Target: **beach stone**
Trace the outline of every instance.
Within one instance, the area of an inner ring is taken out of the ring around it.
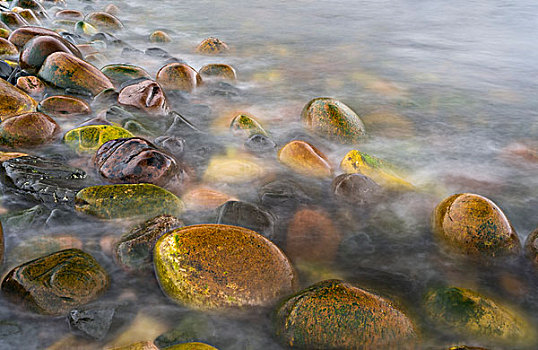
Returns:
[[[337,100],[330,98],[315,98],[306,104],[301,114],[302,119],[307,128],[326,138],[344,143],[357,143],[362,139],[365,133],[364,125],[361,119],[353,110],[343,103]]]
[[[119,94],[118,101],[121,105],[130,106],[138,109],[146,113],[151,116],[163,116],[169,113],[169,109],[166,97],[162,88],[157,82],[150,80],[143,80],[139,82],[122,88]]]
[[[149,37],[149,41],[153,43],[164,43],[171,42],[171,38],[170,37],[166,32],[159,30],[152,32]]]
[[[100,30],[112,32],[122,30],[124,26],[118,18],[111,14],[104,12],[93,12],[85,16],[84,21],[92,25]]]
[[[160,215],[138,225],[122,236],[115,246],[115,257],[117,262],[126,270],[132,272],[148,272],[153,271],[153,250],[156,242],[163,234],[171,230],[184,226],[183,222],[179,219],[170,215]]]
[[[1,38],[8,39],[10,34],[11,34],[11,30],[6,28],[1,28],[0,26],[0,36]],[[4,23],[2,22],[0,22],[0,23]]]
[[[76,55],[63,43],[66,42],[59,37],[45,35],[41,36],[36,36],[27,42],[20,54],[19,61],[21,68],[32,74],[38,72],[48,56],[55,52],[62,52],[74,55]]]
[[[92,36],[98,33],[99,33],[99,31],[96,27],[89,23],[85,21],[79,21],[75,23],[75,33],[80,35],[83,36]]]
[[[412,348],[404,346],[413,342],[416,337],[415,327],[410,319],[390,301],[379,296],[339,280],[326,280],[313,285],[302,291],[286,299],[279,307],[276,314],[276,333],[289,348],[308,349],[367,349],[400,348]]]
[[[108,13],[114,16],[116,16],[118,15],[120,11],[118,7],[119,6],[117,6],[113,4],[109,4],[104,8],[104,12]]]
[[[529,234],[525,242],[525,247],[524,245],[526,255],[537,269],[538,267],[538,228]]]
[[[334,179],[331,185],[332,191],[337,198],[348,203],[361,206],[375,202],[379,199],[382,192],[382,188],[370,178],[364,175],[357,173],[351,174],[341,174]]]
[[[60,95],[56,95],[47,98],[41,101],[38,106],[38,111],[57,117],[71,117],[83,115],[87,115],[91,114],[91,109],[88,103],[81,99],[72,96]]]
[[[10,84],[3,79],[0,79],[0,119],[4,121],[9,118],[22,114],[36,111],[37,103],[35,100],[20,89]]]
[[[111,64],[107,65],[101,69],[101,72],[105,74],[116,87],[120,87],[124,83],[130,80],[140,78],[144,78],[151,79],[149,73],[142,68],[134,65],[122,64]]]
[[[444,287],[430,290],[425,296],[423,305],[426,316],[428,322],[436,326],[441,330],[462,336],[468,336],[474,338],[509,342],[513,345],[527,340],[533,336],[533,332],[526,320],[510,308],[489,298],[469,289],[454,287]]]
[[[326,211],[320,208],[307,207],[298,210],[289,223],[286,238],[285,251],[292,261],[302,261],[317,262],[321,261],[330,262],[334,260],[338,250],[342,237],[340,232]]]
[[[16,47],[11,42],[4,38],[0,38],[0,59],[10,58],[11,57],[15,57],[18,55],[18,51]]]
[[[107,348],[107,350],[159,350],[159,348],[155,345],[154,345],[152,341],[140,341],[142,342],[138,342],[131,344],[123,346],[110,348]]]
[[[45,92],[45,86],[43,82],[39,78],[35,76],[22,76],[17,78],[16,87],[20,89],[26,93],[30,96],[35,97],[42,97]]]
[[[202,80],[199,74],[193,68],[186,64],[180,63],[171,63],[164,66],[157,72],[156,79],[157,83],[159,83],[162,88],[166,90],[191,92],[198,86],[202,84]]]
[[[297,207],[304,204],[308,204],[312,202],[312,198],[310,198],[299,184],[292,180],[286,179],[278,179],[262,186],[259,191],[259,199],[264,208],[266,208],[279,216],[291,216],[295,211]]]
[[[25,9],[31,9],[34,13],[40,17],[40,18],[45,19],[49,18],[49,17],[46,10],[43,6],[42,4],[37,1],[33,0],[16,0],[12,2],[12,7],[19,7]]]
[[[277,146],[275,142],[265,135],[259,134],[253,134],[245,141],[244,146],[247,150],[254,153],[263,154],[271,154],[275,150]]]
[[[107,289],[109,284],[109,276],[92,256],[78,249],[66,249],[25,263],[13,269],[4,277],[1,287],[3,294],[15,301],[21,302],[29,309],[35,312],[52,315],[61,315],[76,307],[83,305],[95,299]]]
[[[164,348],[164,350],[218,350],[218,349],[214,347],[204,343],[196,342],[189,342],[191,343],[186,343],[178,344],[168,347]]]
[[[271,240],[274,239],[274,233],[275,219],[271,213],[251,203],[240,201],[234,201],[228,200],[217,209],[216,223],[238,226],[247,228],[260,234]]]
[[[347,173],[359,173],[369,177],[378,184],[390,190],[409,190],[414,188],[413,185],[399,176],[395,167],[391,164],[378,158],[356,150],[351,150],[345,155],[340,164],[340,168]]]
[[[217,55],[227,53],[229,49],[228,45],[224,42],[217,38],[209,37],[203,41],[197,46],[196,51],[198,53],[208,55]]]
[[[0,145],[7,147],[33,147],[51,142],[55,140],[60,132],[60,127],[51,117],[39,112],[31,112],[12,117],[0,123]]]
[[[293,170],[305,176],[322,178],[331,176],[333,170],[328,158],[315,147],[307,142],[299,140],[294,140],[283,146],[278,152],[278,158],[281,163],[289,167]]]
[[[455,251],[469,256],[480,257],[486,256],[491,257],[511,255],[517,255],[520,250],[520,241],[509,220],[497,205],[487,198],[476,194],[464,193],[450,196],[437,205],[434,211],[432,222],[434,234],[438,240]]]
[[[64,19],[81,20],[85,17],[81,11],[69,9],[64,9],[66,10],[61,10],[55,13],[55,18]]]
[[[91,339],[102,340],[106,337],[110,328],[115,312],[114,307],[109,307],[103,306],[103,307],[84,309],[78,309],[72,310],[68,313],[67,318],[69,325],[71,331]]]
[[[4,240],[3,227],[1,221],[0,224],[0,268],[3,264],[4,256],[4,248],[5,250]]]
[[[186,206],[187,210],[201,211],[206,210],[212,210],[216,209],[228,201],[233,200],[237,200],[237,198],[222,192],[209,188],[201,187],[197,187],[183,194],[182,199]]]
[[[198,309],[213,310],[223,310],[235,307],[258,306],[268,306],[280,297],[293,291],[296,283],[295,273],[286,256],[272,243],[260,234],[241,227],[222,225],[206,224],[180,228],[163,235],[157,242],[154,252],[154,262],[156,274],[163,291],[176,302]]]
[[[185,140],[179,137],[173,136],[160,136],[154,140],[155,145],[165,150],[178,159],[180,159],[183,157],[185,149]]]
[[[447,349],[449,350],[488,350],[488,349],[480,347],[468,346],[463,345],[459,346],[454,346]]]
[[[64,52],[55,52],[48,56],[39,71],[38,76],[42,79],[60,88],[66,89],[68,88],[85,91],[95,95],[106,89],[114,87],[108,78],[96,67],[74,56]]]
[[[246,114],[240,114],[235,116],[230,123],[230,129],[234,134],[239,135],[243,135],[249,137],[253,135],[258,134],[268,136],[267,133],[256,119]]]
[[[20,11],[18,11],[18,14],[30,24],[33,25],[42,25],[42,23],[41,21],[34,12],[33,10],[29,9],[24,9]]]
[[[125,218],[135,217],[143,219],[165,214],[179,216],[183,210],[184,206],[183,202],[173,194],[166,190],[152,184],[120,184],[116,185],[108,185],[87,187],[78,192],[75,199],[75,210],[104,219]]]
[[[103,144],[108,141],[121,138],[127,138],[135,136],[128,131],[120,127],[112,125],[86,125],[70,130],[64,135],[63,140],[64,143],[77,152],[94,152]]]
[[[32,26],[26,26],[21,28],[14,30],[11,34],[8,40],[14,44],[20,51],[29,41],[37,36],[51,36],[59,39],[70,51],[74,55],[79,58],[83,58],[81,54],[74,44],[65,39],[53,30],[48,29],[40,27]]]
[[[0,151],[0,163],[11,159],[21,157],[26,156],[29,154],[18,152],[8,152]]]
[[[261,178],[266,173],[266,169],[257,161],[244,156],[234,156],[227,155],[223,156],[215,156],[211,158],[203,176],[204,182],[211,183],[215,182],[224,183],[241,183],[250,182]]]
[[[9,11],[5,11],[0,13],[0,20],[12,29],[16,29],[25,26],[29,26],[30,24],[16,12]]]
[[[202,77],[222,79],[229,80],[236,80],[237,77],[235,69],[231,66],[226,64],[207,64],[202,67],[199,71],[199,73]]]

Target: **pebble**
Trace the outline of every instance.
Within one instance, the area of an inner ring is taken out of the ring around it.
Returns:
[[[333,171],[332,167],[327,157],[320,151],[317,148],[305,141],[298,140],[294,140],[283,146],[278,152],[278,158],[280,162],[300,174],[305,176],[323,178],[330,177]]]
[[[199,73],[202,77],[207,78],[213,78],[229,80],[237,80],[236,70],[231,66],[226,64],[208,64],[199,69]]]
[[[202,80],[199,74],[193,68],[186,64],[180,63],[171,63],[162,67],[157,73],[156,80],[162,88],[166,90],[191,92],[198,86],[202,84]]]
[[[22,76],[17,78],[16,87],[20,89],[26,93],[30,96],[34,98],[39,98],[43,96],[45,92],[45,86],[43,82],[39,78],[35,76]]]
[[[158,30],[153,32],[152,32],[149,37],[149,41],[153,43],[166,43],[171,42],[171,38],[167,33],[163,31]]]
[[[91,114],[91,108],[88,103],[81,99],[72,96],[60,95],[54,95],[56,96],[51,96],[41,101],[38,106],[38,110],[43,113],[56,117],[60,117],[69,118],[82,115],[87,115]]]
[[[157,82],[145,79],[140,82],[123,87],[120,92],[118,97],[118,101],[121,105],[133,107],[146,113],[151,116],[157,117],[166,115],[169,111],[168,103],[163,90]]]

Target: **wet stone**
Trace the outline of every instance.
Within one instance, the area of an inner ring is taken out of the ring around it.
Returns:
[[[87,115],[91,113],[91,109],[87,102],[81,99],[75,97],[62,95],[56,95],[47,98],[41,101],[38,106],[39,111],[55,117],[72,117],[82,115]]]
[[[65,19],[82,20],[84,16],[82,12],[75,10],[65,9],[67,10],[61,10],[55,13],[55,18]]]
[[[104,9],[104,12],[108,13],[114,16],[116,16],[118,15],[120,11],[118,7],[116,5],[112,4],[108,4]]]
[[[355,205],[363,206],[375,202],[380,199],[382,191],[381,187],[370,178],[361,174],[356,173],[354,174],[343,174],[336,177],[333,181],[331,187],[333,192],[337,199],[343,200],[345,202]]]
[[[538,229],[535,230],[529,234],[525,242],[524,249],[525,247],[525,253],[528,258],[531,261],[535,268],[538,268]]]
[[[156,80],[164,90],[177,90],[191,92],[203,82],[200,76],[193,68],[186,64],[178,63],[172,63],[167,65],[166,65],[159,70],[156,76]]]
[[[23,76],[18,78],[17,77],[16,87],[20,89],[26,93],[30,96],[38,98],[42,96],[45,92],[45,86],[43,82],[38,78],[34,76]]]
[[[133,137],[133,135],[128,131],[122,128],[112,125],[86,125],[71,130],[66,133],[63,138],[63,142],[69,146],[69,147],[78,152],[94,152],[104,143],[115,139]]]
[[[11,42],[4,38],[0,38],[0,59],[14,58],[18,56],[18,51],[16,47]]]
[[[104,90],[97,95],[96,95],[91,104],[92,108],[95,110],[99,110],[103,108],[109,107],[115,104],[117,101],[119,94],[115,89],[111,88]]]
[[[240,201],[227,201],[217,209],[216,223],[238,226],[247,228],[264,236],[269,239],[274,239],[274,233],[275,219],[272,214],[251,203]]]
[[[106,31],[119,31],[124,27],[120,20],[113,15],[105,12],[94,12],[89,14],[85,17],[85,21],[90,24],[101,30]]]
[[[4,12],[0,12],[0,21],[4,22],[7,25],[12,29],[16,29],[24,26],[28,26],[29,24],[27,21],[18,14],[14,12],[8,11]]]
[[[0,28],[0,38],[8,39],[10,34],[11,34],[11,31],[8,29],[4,28]]]
[[[301,174],[306,176],[323,178],[331,176],[332,172],[332,167],[327,157],[312,145],[304,141],[298,140],[294,140],[283,146],[278,153],[278,158],[280,162]]]
[[[163,348],[166,350],[218,350],[218,349],[210,345],[204,343],[196,342],[189,342],[191,343],[187,343],[177,344],[169,347]]]
[[[4,61],[2,60],[0,60],[0,78],[2,78],[4,80],[8,80],[9,77],[13,71],[13,67]]]
[[[26,20],[29,24],[34,25],[42,25],[41,21],[40,20],[32,10],[28,9],[25,9],[18,12],[20,16]]]
[[[121,105],[133,107],[146,113],[151,116],[163,116],[169,113],[168,104],[164,93],[161,87],[157,82],[150,80],[144,80],[137,83],[123,87],[119,94],[118,101]]]
[[[126,234],[121,237],[115,248],[115,257],[117,262],[126,270],[132,272],[149,272],[153,270],[153,250],[156,242],[162,235],[171,230],[184,226],[183,222],[179,219],[170,215],[162,215],[151,219],[135,227]]]
[[[67,249],[31,261],[14,268],[4,277],[1,287],[3,293],[13,301],[22,303],[29,309],[38,313],[53,315],[61,315],[76,307],[83,305],[97,298],[109,287],[109,276],[92,256],[78,249]]]
[[[153,47],[149,48],[144,51],[145,55],[152,57],[159,58],[167,58],[171,57],[169,53],[165,50],[161,48],[157,47]]]
[[[153,32],[152,32],[149,37],[149,41],[153,43],[166,43],[171,42],[171,38],[167,33],[163,31],[158,30]]]
[[[10,40],[20,51],[29,41],[37,36],[51,36],[57,38],[78,58],[82,58],[81,54],[74,44],[66,40],[56,32],[52,30],[40,27],[32,26],[26,26],[13,31],[9,38],[9,42]]]
[[[160,136],[154,140],[154,144],[159,147],[163,149],[172,155],[177,159],[181,159],[183,157],[185,150],[185,140],[179,137],[173,136]]]
[[[0,123],[0,145],[7,147],[33,147],[51,142],[55,140],[60,132],[60,126],[49,116],[39,112],[31,112],[12,117]]]
[[[248,137],[257,134],[267,136],[267,133],[256,119],[246,114],[240,114],[235,116],[230,123],[230,129],[234,134],[239,135],[243,135]]]
[[[42,4],[37,1],[33,0],[15,0],[17,1],[13,1],[12,6],[15,7],[20,7],[24,9],[29,9],[36,13],[40,18],[44,19],[49,18],[49,17],[46,10],[43,6]]]
[[[130,80],[140,78],[144,78],[151,79],[150,74],[142,68],[137,66],[124,64],[113,64],[103,67],[101,70],[111,81],[117,87]]]
[[[70,311],[67,317],[71,332],[87,337],[91,339],[101,340],[105,338],[111,326],[115,311],[114,307],[103,307],[83,310],[85,309],[79,310],[75,309]]]
[[[159,348],[152,343],[154,342],[148,341],[140,341],[142,342],[138,342],[123,346],[111,348],[108,348],[108,350],[159,350]]]
[[[237,200],[236,198],[225,193],[209,188],[202,187],[198,187],[190,190],[181,197],[184,202],[187,210],[201,211],[208,210],[214,210],[228,201],[233,200]]]
[[[245,141],[244,146],[249,151],[260,154],[265,154],[274,152],[277,146],[276,143],[267,136],[262,134],[253,134]]]
[[[27,261],[39,258],[39,257],[51,254],[61,250],[73,248],[82,249],[83,245],[79,239],[75,237],[67,235],[56,235],[54,236],[34,236],[23,241],[11,249],[7,257],[8,264],[11,266],[21,264]]]
[[[0,78],[0,119],[3,121],[7,119],[21,114],[35,111],[37,106],[37,102],[23,91],[8,83],[8,82]]]
[[[196,50],[197,53],[208,55],[217,55],[226,53],[230,50],[227,44],[219,39],[218,38],[210,37],[201,42],[197,47]]]
[[[236,99],[242,95],[242,90],[229,83],[222,81],[216,81],[218,82],[213,82],[205,84],[206,86],[207,94],[210,96],[219,96],[231,99]]]
[[[5,250],[4,241],[4,237],[2,224],[0,221],[0,268],[3,264],[4,256],[4,248]]]
[[[236,80],[236,73],[235,69],[231,66],[226,64],[207,64],[202,67],[199,71],[199,73],[202,77],[207,78],[223,79],[230,80]]]
[[[285,179],[283,180],[277,180],[268,183],[262,186],[259,191],[259,198],[262,205],[269,210],[281,217],[291,216],[291,215],[299,205],[311,203],[312,199],[303,189],[299,184],[294,181]]]

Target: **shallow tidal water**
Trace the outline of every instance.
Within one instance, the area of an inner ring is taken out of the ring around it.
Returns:
[[[171,1],[150,2],[136,0],[116,1],[125,30],[114,35],[140,50],[158,46],[197,69],[208,63],[228,63],[237,70],[239,94],[223,96],[209,94],[202,88],[189,95],[169,97],[177,112],[214,137],[221,150],[242,146],[226,127],[234,111],[248,111],[260,121],[280,148],[291,139],[305,139],[324,151],[336,170],[343,156],[354,148],[395,164],[418,191],[394,196],[365,211],[356,211],[330,198],[330,181],[310,180],[288,173],[312,199],[311,204],[325,209],[344,237],[335,259],[299,267],[301,288],[326,278],[343,278],[393,297],[420,320],[419,300],[428,286],[444,282],[478,290],[524,310],[538,330],[538,274],[522,259],[497,266],[467,265],[441,251],[431,236],[430,215],[436,204],[453,193],[472,192],[488,197],[503,210],[523,242],[529,233],[538,227],[538,162],[518,152],[519,146],[538,141],[538,40],[538,3],[531,1],[441,1],[437,0],[353,1]],[[32,257],[32,247],[23,245],[34,236],[75,235],[112,276],[111,288],[98,302],[129,303],[125,326],[118,325],[103,342],[78,342],[74,348],[66,319],[34,315],[0,298],[0,319],[11,322],[13,328],[0,335],[0,349],[88,349],[152,339],[188,319],[210,321],[218,349],[286,349],[273,337],[270,310],[244,312],[237,315],[202,315],[177,305],[164,296],[153,276],[132,276],[121,270],[103,248],[104,237],[118,237],[132,227],[132,223],[96,221],[82,216],[49,226],[4,219],[20,210],[33,207],[35,203],[18,202],[4,192],[3,207],[6,255],[2,274]],[[330,96],[344,102],[363,118],[368,136],[359,145],[342,145],[319,138],[305,130],[300,119],[302,107],[314,97]],[[497,349],[536,349],[538,344],[522,347],[454,337],[424,325],[420,349],[440,349],[463,343]],[[144,67],[153,77],[165,61],[145,55],[122,55],[119,48],[105,50],[106,63],[129,63]],[[257,202],[262,183],[212,184],[216,188],[248,202]],[[204,56],[193,53],[197,44],[212,35],[228,43],[232,52],[225,56]],[[103,9],[110,1],[67,1],[67,8],[89,12]],[[186,213],[185,224],[214,222],[214,213]],[[172,43],[151,44],[147,36],[157,28],[170,33]],[[32,151],[35,155],[65,154],[63,144]],[[88,171],[97,185],[104,182],[91,173],[90,163],[72,158],[71,163]],[[263,155],[267,167],[286,172],[276,163],[276,152]],[[88,118],[61,123],[63,132]],[[286,223],[280,223],[280,236],[285,235]],[[130,326],[134,330],[120,338]]]

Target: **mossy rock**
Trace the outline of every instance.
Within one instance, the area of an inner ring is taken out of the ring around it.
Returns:
[[[319,150],[308,142],[298,140],[294,140],[283,146],[278,152],[278,157],[279,161],[293,170],[305,176],[323,178],[332,176],[332,167],[327,157]]]
[[[17,56],[18,55],[18,51],[16,46],[6,39],[2,37],[0,37],[0,59],[3,59]]]
[[[34,99],[18,88],[10,84],[3,79],[0,79],[0,119],[3,121],[14,116],[35,111],[38,103]]]
[[[152,32],[149,37],[149,41],[153,43],[166,43],[171,42],[171,38],[167,33],[163,31],[158,30],[153,32]]]
[[[230,129],[233,133],[238,134],[242,134],[248,137],[256,134],[260,134],[268,137],[267,133],[261,125],[255,118],[250,116],[246,114],[240,114],[235,116],[230,123]]]
[[[0,145],[7,147],[33,147],[54,141],[60,132],[60,126],[49,116],[39,112],[31,112],[12,117],[0,123]]]
[[[66,249],[25,263],[13,269],[4,277],[1,287],[3,293],[13,301],[22,303],[29,309],[35,312],[52,315],[62,315],[74,308],[85,304],[95,299],[107,289],[109,284],[109,276],[92,256],[78,249]]]
[[[135,136],[128,131],[120,127],[112,125],[87,125],[70,130],[64,135],[63,140],[64,143],[77,152],[94,152],[107,141],[123,138],[127,138]]]
[[[170,297],[177,302],[194,308],[206,310],[224,310],[237,307],[268,306],[279,298],[294,291],[296,282],[295,273],[287,257],[270,241],[258,233],[242,227],[213,224],[205,224],[180,228],[163,235],[156,244],[154,252],[154,262],[156,274],[162,289]]]
[[[199,73],[202,77],[222,79],[229,80],[236,80],[237,77],[235,69],[231,66],[226,64],[207,64],[202,67],[199,71]]]
[[[157,72],[156,79],[157,83],[159,83],[162,88],[166,90],[191,92],[198,86],[202,84],[202,80],[199,74],[193,68],[186,64],[182,63],[171,63],[164,66]]]
[[[74,56],[64,52],[55,52],[48,56],[39,71],[38,76],[45,81],[60,88],[66,89],[68,88],[85,91],[95,95],[106,89],[114,87],[110,80],[96,67]]]
[[[111,65],[104,66],[101,70],[111,81],[116,87],[118,87],[125,82],[133,79],[142,78],[146,78],[150,79],[151,77],[147,71],[142,68],[138,66],[125,64],[109,64]]]
[[[517,255],[520,250],[520,242],[517,234],[506,216],[496,204],[487,198],[474,194],[465,193],[453,195],[445,199],[435,208],[432,220],[433,231],[436,237],[443,243],[460,253],[475,257],[486,256],[490,257],[512,255]]]
[[[302,110],[301,117],[306,126],[311,130],[326,138],[344,143],[357,143],[364,137],[365,131],[364,124],[357,114],[353,110],[343,103],[337,100],[330,98],[317,98],[310,101]]]
[[[345,155],[340,164],[340,168],[348,174],[355,173],[359,173],[369,177],[383,187],[393,190],[410,190],[414,188],[413,185],[396,174],[395,167],[389,163],[383,160],[357,150],[351,150]]]
[[[163,350],[218,350],[218,349],[214,347],[204,343],[196,342],[189,342],[191,343],[186,343],[178,344],[168,347],[164,348]]]
[[[228,45],[224,42],[217,38],[209,37],[203,41],[197,46],[196,51],[198,53],[208,55],[217,55],[227,53],[229,49]]]
[[[75,23],[75,33],[78,34],[90,36],[97,34],[99,31],[95,26],[87,22],[83,21],[79,21]]]
[[[148,218],[165,214],[177,216],[183,211],[184,204],[180,199],[170,192],[157,186],[150,184],[121,184],[117,185],[108,185],[87,187],[78,192],[75,198],[75,209],[90,215],[105,219],[124,218],[132,217],[139,218]]]
[[[291,348],[304,349],[377,349],[398,347],[405,349],[407,344],[411,344],[416,337],[415,327],[410,319],[390,301],[372,293],[338,280],[326,280],[313,285],[302,291],[286,299],[279,307],[276,314],[276,332],[283,342]]]
[[[82,115],[87,115],[91,113],[91,108],[88,103],[81,99],[72,96],[60,95],[54,95],[56,96],[51,96],[41,101],[38,106],[38,111],[57,117],[70,117]]]
[[[431,290],[426,294],[423,305],[427,320],[445,332],[455,333],[461,336],[467,336],[473,338],[519,343],[529,341],[534,335],[532,329],[524,318],[517,314],[510,308],[472,290],[455,287],[444,287]]]

